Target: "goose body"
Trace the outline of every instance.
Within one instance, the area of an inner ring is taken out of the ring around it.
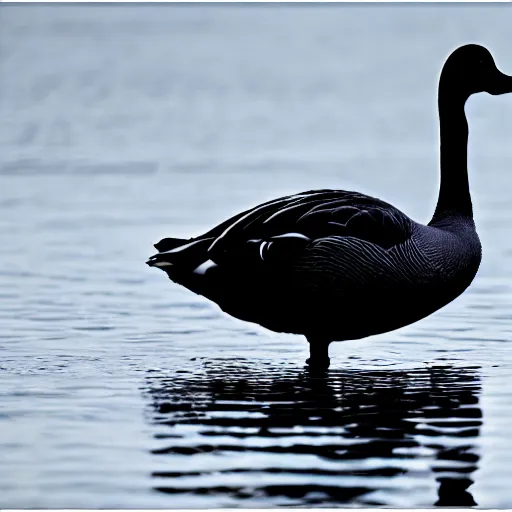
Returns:
[[[449,57],[441,75],[439,94],[441,137],[441,187],[436,211],[428,226],[417,223],[398,209],[379,199],[355,192],[339,190],[313,190],[272,200],[236,215],[202,235],[188,240],[165,238],[155,245],[159,252],[146,262],[165,271],[170,279],[218,304],[223,311],[239,319],[257,323],[271,330],[305,335],[310,343],[310,364],[328,365],[328,346],[330,342],[361,338],[393,330],[422,319],[452,301],[470,285],[477,272],[481,259],[481,246],[474,224],[467,174],[467,125],[463,106],[471,93],[483,91],[498,94],[512,91],[512,79],[498,71],[489,52],[481,46],[467,45],[458,49]]]

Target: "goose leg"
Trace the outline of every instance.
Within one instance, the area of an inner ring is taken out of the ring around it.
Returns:
[[[332,342],[322,338],[314,337],[307,337],[310,347],[310,357],[306,360],[306,364],[307,364],[311,367],[322,369],[327,369],[330,364],[330,360],[328,352],[329,350],[329,344]]]

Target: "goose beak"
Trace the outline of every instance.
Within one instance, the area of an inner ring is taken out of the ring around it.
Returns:
[[[493,95],[499,95],[512,92],[512,76],[509,76],[499,71],[498,70],[497,74],[492,81],[489,86],[487,92]]]

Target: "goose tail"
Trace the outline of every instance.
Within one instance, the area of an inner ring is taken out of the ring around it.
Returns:
[[[212,242],[212,238],[200,239],[189,239],[189,240],[174,238],[166,238],[154,245],[160,252],[150,257],[146,263],[150,266],[160,268],[170,274],[188,272],[193,270],[207,260],[207,251]]]
[[[178,238],[165,238],[154,244],[154,246],[159,252],[163,252],[171,250],[183,245],[184,245],[191,240]]]
[[[169,278],[176,283],[184,286],[195,293],[209,297],[208,288],[208,284],[212,282],[210,270],[218,266],[209,259],[208,250],[214,238],[191,239],[187,240],[174,238],[165,238],[154,246],[161,251],[149,258],[146,262],[149,266],[159,268],[166,273]],[[208,276],[204,275],[208,272]]]

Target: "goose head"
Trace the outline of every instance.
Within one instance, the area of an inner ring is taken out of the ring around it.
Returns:
[[[481,92],[486,92],[493,95],[503,94],[512,92],[512,77],[503,73],[498,69],[490,52],[485,47],[474,44],[469,44],[457,48],[448,58],[443,68],[441,79],[440,87],[452,93],[456,93],[458,97],[462,96],[464,100],[468,99],[470,95]]]

